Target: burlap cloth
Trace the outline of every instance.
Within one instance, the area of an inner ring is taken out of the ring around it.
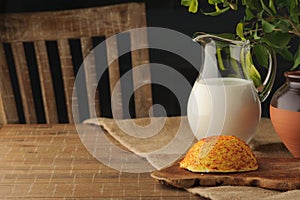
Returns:
[[[121,144],[129,150],[145,158],[157,169],[165,167],[185,154],[192,144],[196,141],[189,127],[186,117],[158,117],[152,118],[151,122],[149,118],[142,118],[131,120],[117,120],[105,118],[88,119],[84,121],[84,124],[90,124],[99,126],[103,129]],[[254,187],[234,186],[220,186],[218,187],[200,187],[186,188],[187,191],[205,198],[213,200],[262,199],[274,200],[281,199],[293,200],[300,199],[300,190],[295,190],[286,192],[282,192]],[[249,144],[256,156],[273,157],[292,157],[283,144],[275,132],[269,119],[263,118],[260,123],[256,134]]]

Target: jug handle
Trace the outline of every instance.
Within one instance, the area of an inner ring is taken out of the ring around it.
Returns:
[[[258,94],[259,98],[261,102],[264,102],[268,96],[269,95],[274,83],[276,75],[277,63],[275,51],[271,48],[265,45],[264,45],[268,50],[269,59],[269,63],[267,75],[261,86],[259,86],[256,90]],[[234,40],[229,39],[210,34],[207,34],[203,32],[197,32],[193,37],[193,41],[195,42],[199,42],[205,45],[207,43],[207,39],[213,39],[219,41],[227,42],[232,44],[235,45],[242,45],[249,44],[249,42]]]
[[[262,85],[257,88],[258,95],[261,102],[264,102],[270,93],[271,90],[273,86],[275,80],[277,67],[277,63],[276,54],[274,50],[266,45],[264,45],[268,50],[269,59],[269,63],[268,70],[266,77],[262,84]]]

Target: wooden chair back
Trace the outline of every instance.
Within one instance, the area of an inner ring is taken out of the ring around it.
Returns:
[[[65,107],[65,111],[67,114],[67,122],[74,123],[72,112],[72,101],[78,102],[78,99],[72,99],[72,94],[77,66],[74,66],[77,58],[72,51],[71,44],[72,41],[78,41],[80,52],[83,60],[94,47],[93,39],[99,36],[106,38],[127,30],[146,26],[145,7],[143,3],[129,3],[107,6],[72,10],[28,13],[0,14],[0,123],[4,124],[8,123],[40,123],[39,116],[44,117],[44,123],[60,123],[59,112],[61,107]],[[151,86],[147,85],[134,92],[135,106],[135,117],[143,117],[148,115],[148,111],[152,104]],[[108,67],[109,81],[109,89],[112,91],[120,77],[120,70],[122,67],[117,59]],[[142,64],[149,63],[148,49],[139,49],[131,52],[131,68]],[[142,35],[138,36],[130,35],[130,44],[133,48],[136,44],[147,42],[147,35]],[[116,40],[106,45],[107,49],[107,57],[118,55],[117,44]],[[96,108],[97,116],[101,116],[101,110],[100,105],[99,96],[97,93],[95,96],[95,105],[88,105],[89,110]],[[123,118],[122,93],[116,96],[120,97],[115,118]],[[142,75],[144,79],[150,79],[150,69],[149,72]],[[86,80],[97,84],[96,78],[91,77]],[[57,95],[57,90],[63,90],[63,97]],[[55,53],[49,54],[51,48],[56,50],[57,56]],[[64,99],[64,105],[60,105],[59,99]],[[88,69],[93,70],[85,73],[96,73],[96,69]],[[90,99],[94,97],[88,96],[88,104]],[[38,109],[38,103],[42,109]],[[40,104],[38,101],[39,97],[41,100]],[[55,57],[51,61],[51,57]],[[61,75],[57,74],[57,70]],[[133,77],[133,85],[135,81]],[[23,122],[21,119],[23,115]]]

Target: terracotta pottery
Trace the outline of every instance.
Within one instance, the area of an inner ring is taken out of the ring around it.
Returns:
[[[270,114],[271,120],[275,130],[287,148],[292,153],[294,157],[300,157],[300,71],[296,71],[294,72],[286,72],[285,74],[286,80],[285,84],[278,89],[273,96],[271,101],[270,108]]]

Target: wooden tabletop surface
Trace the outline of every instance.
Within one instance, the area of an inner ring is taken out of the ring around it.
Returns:
[[[74,125],[66,124],[42,125],[19,125],[4,125],[0,130],[0,199],[75,199],[79,198],[88,199],[191,199],[201,199],[201,198],[185,191],[162,185],[158,183],[150,177],[150,173],[130,173],[122,172],[108,167],[96,159],[89,153],[81,142]]]

